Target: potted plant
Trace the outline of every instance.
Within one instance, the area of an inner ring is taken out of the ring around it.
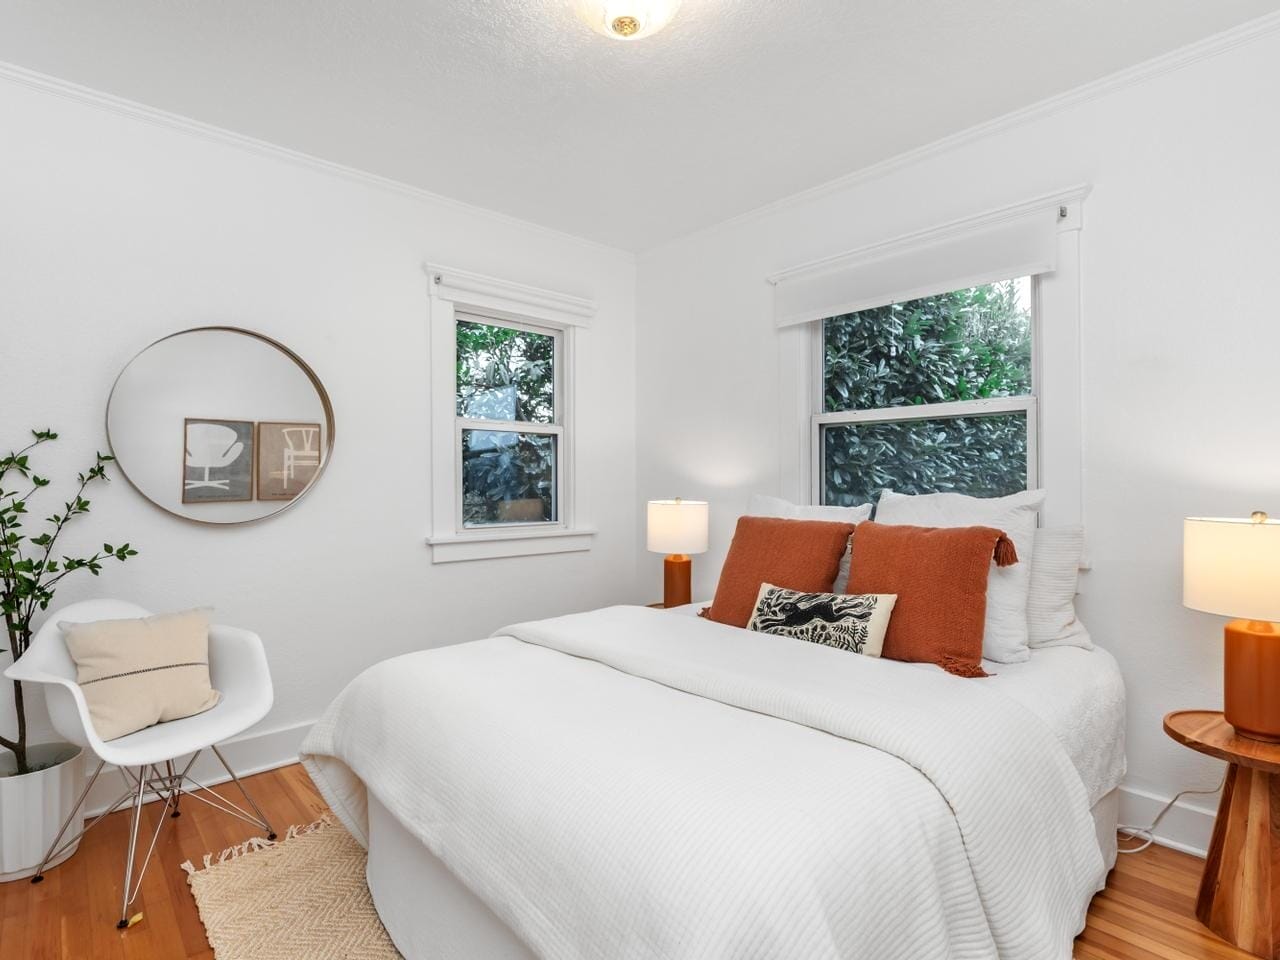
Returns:
[[[39,612],[47,611],[57,586],[67,576],[84,570],[97,577],[105,560],[123,561],[137,554],[127,543],[120,546],[105,545],[90,556],[55,555],[58,540],[69,522],[90,511],[90,501],[83,495],[93,482],[107,480],[106,469],[113,458],[99,451],[92,467],[78,475],[78,489],[60,510],[47,517],[39,534],[26,531],[29,499],[50,482],[32,470],[29,460],[31,450],[58,437],[52,430],[32,431],[33,441],[0,459],[0,602],[10,653],[16,661],[27,651],[33,636],[32,622]],[[31,874],[74,805],[84,782],[80,746],[62,743],[29,744],[23,685],[15,680],[13,690],[16,715],[16,737],[0,733],[0,843],[0,882]]]

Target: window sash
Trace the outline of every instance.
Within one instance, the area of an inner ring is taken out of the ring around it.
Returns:
[[[456,533],[463,534],[484,531],[519,530],[567,530],[566,501],[565,440],[566,398],[564,371],[564,330],[455,310],[453,330],[453,370],[458,369],[457,328],[460,322],[502,327],[551,337],[553,341],[554,422],[515,421],[464,417],[456,415],[458,388],[456,378],[453,385],[454,409],[454,440],[453,447],[455,492],[454,521]],[[555,437],[555,486],[553,496],[555,519],[547,521],[520,521],[474,524],[465,522],[464,503],[464,459],[462,455],[463,434],[464,430],[533,434]]]
[[[563,406],[565,402],[563,368],[565,356],[563,330],[517,321],[484,316],[480,314],[455,311],[453,330],[453,369],[455,373],[453,388],[453,408],[456,419],[469,419],[474,422],[496,423],[502,421],[491,421],[480,418],[461,418],[457,413],[458,384],[456,380],[456,374],[458,358],[457,339],[458,324],[463,322],[488,326],[495,326],[550,337],[553,342],[553,394],[554,416],[552,425],[563,425],[565,418]],[[517,421],[531,425],[548,426],[532,421]]]
[[[536,424],[541,429],[529,430],[523,422],[468,420],[458,418],[455,427],[455,504],[456,527],[459,532],[505,530],[561,529],[566,527],[563,508],[565,489],[563,462],[564,429],[557,425]],[[479,430],[489,432],[529,433],[555,437],[554,475],[555,483],[553,498],[555,519],[544,521],[520,521],[485,523],[466,523],[464,509],[464,459],[462,455],[463,434],[464,430]]]
[[[1038,404],[1035,396],[1019,396],[852,411],[814,414],[811,419],[810,448],[812,452],[812,503],[825,505],[825,447],[822,436],[823,428],[834,425],[936,420],[1024,412],[1027,426],[1027,466],[1026,489],[1037,488],[1039,471]]]

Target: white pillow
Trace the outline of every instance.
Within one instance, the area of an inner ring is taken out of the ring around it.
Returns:
[[[870,503],[852,507],[821,505],[799,505],[777,497],[755,493],[751,495],[746,512],[747,516],[769,517],[787,519],[817,520],[855,524],[870,519],[873,507]],[[841,594],[846,593],[850,574],[850,550],[847,545],[830,592]]]
[[[982,658],[1006,664],[1029,660],[1028,601],[1034,554],[1037,515],[1046,495],[1044,490],[1027,491],[1000,498],[985,499],[950,493],[909,496],[886,490],[881,495],[876,515],[877,522],[932,527],[986,526],[1002,530],[1014,543],[1020,562],[1007,567],[992,566],[989,574]]]
[[[1040,528],[1036,532],[1027,609],[1029,644],[1032,649],[1056,646],[1076,646],[1086,649],[1094,649],[1088,631],[1076,616],[1074,600],[1077,593],[1079,568],[1083,552],[1084,534],[1081,526]]]

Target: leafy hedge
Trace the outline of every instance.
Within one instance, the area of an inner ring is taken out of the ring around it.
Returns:
[[[1029,394],[1031,390],[1031,316],[1026,304],[1029,280],[1023,279],[973,287],[824,320],[824,408],[829,412],[885,408]],[[1027,460],[1025,418],[1018,412],[983,417],[941,418],[830,426],[823,430],[825,503],[851,505],[875,499],[884,487],[907,493],[954,491],[980,496],[998,496],[1025,489]]]

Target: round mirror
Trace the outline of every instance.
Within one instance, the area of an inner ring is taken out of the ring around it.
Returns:
[[[327,394],[310,366],[283,345],[261,334],[230,327],[203,327],[179,332],[157,341],[138,354],[118,376],[107,405],[108,440],[121,471],[139,492],[166,511],[197,522],[228,524],[255,521],[279,512],[300,499],[318,480],[331,454],[334,437],[333,411]]]

